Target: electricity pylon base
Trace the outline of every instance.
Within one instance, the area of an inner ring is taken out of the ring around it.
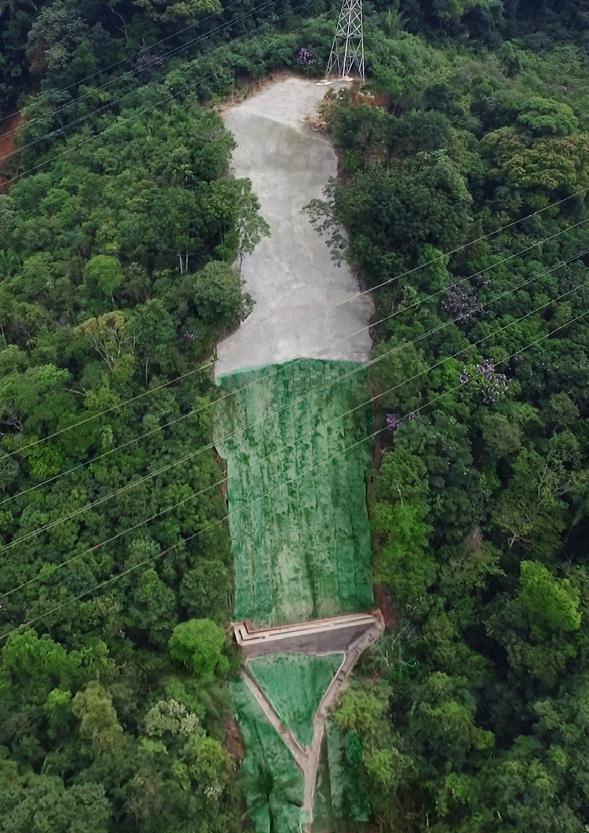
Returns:
[[[362,0],[342,0],[342,4],[327,66],[326,77],[336,76],[341,80],[352,81],[351,74],[356,72],[363,83],[365,79],[365,72],[363,32]]]

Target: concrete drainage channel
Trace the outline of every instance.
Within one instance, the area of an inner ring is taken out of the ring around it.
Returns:
[[[384,622],[380,610],[370,614],[348,615],[283,627],[250,630],[247,622],[234,626],[234,635],[246,658],[246,666],[243,676],[244,682],[266,717],[284,742],[302,772],[304,781],[304,794],[302,808],[302,820],[310,831],[313,819],[314,797],[322,743],[324,738],[326,722],[332,708],[347,685],[351,673],[362,652],[378,638],[384,629]],[[329,656],[341,657],[337,671],[332,677],[313,716],[311,744],[303,746],[289,728],[270,697],[258,682],[250,667],[252,658],[287,653],[304,653],[316,657]]]
[[[368,298],[354,298],[359,289],[348,268],[334,265],[324,240],[315,232],[304,209],[336,172],[336,157],[328,141],[305,124],[327,90],[310,81],[293,78],[270,84],[252,97],[224,111],[224,120],[237,142],[233,163],[236,176],[250,178],[272,232],[243,263],[244,280],[255,303],[252,314],[220,347],[215,379],[224,390],[236,395],[222,400],[215,414],[216,444],[228,467],[230,526],[235,568],[234,634],[245,658],[242,680],[234,686],[234,705],[246,747],[245,767],[271,785],[266,801],[248,801],[256,832],[330,831],[338,819],[365,821],[366,811],[360,800],[347,798],[345,750],[342,738],[328,719],[361,653],[378,638],[384,627],[381,613],[373,610],[370,539],[365,498],[370,444],[357,442],[370,434],[370,413],[358,404],[368,399],[364,364],[371,348],[367,327],[372,309]]]

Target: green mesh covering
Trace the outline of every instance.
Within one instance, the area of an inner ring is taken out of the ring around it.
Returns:
[[[363,787],[360,772],[362,748],[359,736],[353,735],[354,743],[346,742],[342,733],[331,719],[326,724],[326,739],[323,745],[323,753],[320,766],[315,797],[315,816],[314,833],[333,830],[336,820],[345,819],[356,822],[367,822],[371,816],[371,804]]]
[[[256,833],[300,833],[301,829],[303,794],[304,787],[302,775],[290,753],[272,727],[266,720],[259,706],[243,682],[239,681],[232,685],[233,702],[246,750],[246,755],[242,768],[242,781],[250,816]]]
[[[304,746],[311,745],[313,730],[312,720],[317,707],[336,673],[343,659],[343,654],[333,654],[321,656],[298,654],[279,654],[260,658],[249,663],[249,669],[256,680],[277,711],[283,722],[293,733],[299,742]]]
[[[266,625],[287,623],[372,608],[370,539],[365,500],[365,488],[371,444],[365,441],[344,453],[344,449],[370,434],[370,410],[365,406],[345,416],[341,416],[368,399],[366,372],[360,365],[337,361],[301,360],[225,376],[218,381],[224,391],[236,391],[235,396],[223,398],[216,408],[215,425],[216,446],[227,462],[230,527],[234,559],[235,587],[234,618]],[[337,381],[357,368],[359,372]]]
[[[369,399],[366,370],[357,364],[336,361],[303,360],[224,376],[218,381],[224,392],[235,391],[235,396],[222,397],[215,410],[215,442],[221,456],[227,460],[228,497],[235,580],[234,620],[251,620],[261,625],[283,624],[372,608],[371,549],[365,497],[371,442],[362,442],[345,451],[371,433],[371,413],[368,407],[355,408]],[[255,833],[300,833],[304,781],[295,761],[242,681],[233,686],[233,701],[247,752],[243,767],[243,785]],[[252,660],[249,668],[283,720],[303,745],[311,743],[313,714],[340,663],[341,655],[326,656],[280,655]],[[333,831],[337,821],[363,821],[367,816],[366,803],[358,786],[357,771],[338,731],[330,726],[324,745],[316,793],[314,831]]]
[[[258,704],[242,681],[232,684],[233,703],[246,749],[246,755],[242,768],[242,782],[250,816],[256,833],[300,833],[302,820],[303,778],[289,751],[264,716]],[[362,788],[356,760],[362,749],[349,749],[337,727],[329,720],[324,743],[316,788],[313,829],[314,833],[330,833],[341,828],[342,822],[366,822],[370,816],[370,805]]]

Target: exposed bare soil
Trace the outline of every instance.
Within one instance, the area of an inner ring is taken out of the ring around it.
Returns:
[[[12,117],[0,123],[0,190],[6,189],[11,173],[14,169],[16,165],[17,157],[14,152],[19,150],[16,142],[19,132],[24,120],[22,113],[14,113]]]

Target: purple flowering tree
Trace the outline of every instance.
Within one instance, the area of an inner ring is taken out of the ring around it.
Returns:
[[[390,431],[394,432],[399,426],[401,422],[401,418],[399,414],[395,413],[386,413],[385,420],[386,426]]]
[[[310,50],[305,47],[300,47],[296,55],[296,61],[298,65],[306,69],[309,74],[311,69],[317,62],[317,60]]]
[[[464,367],[459,377],[460,384],[468,388],[470,394],[478,403],[488,406],[495,405],[506,393],[508,386],[508,381],[506,375],[496,371],[494,363],[489,359],[485,359],[481,363]]]
[[[412,411],[404,416],[402,416],[398,413],[390,412],[385,415],[385,425],[389,431],[394,432],[398,429],[403,422],[416,420],[417,415],[417,411]]]
[[[441,303],[442,310],[446,313],[454,320],[458,322],[472,320],[480,316],[481,312],[481,306],[474,291],[470,285],[466,284],[454,285],[449,287],[444,298]]]

